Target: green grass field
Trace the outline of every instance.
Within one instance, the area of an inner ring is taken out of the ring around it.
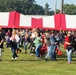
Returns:
[[[24,53],[24,49],[22,52],[23,53],[18,53],[19,58],[15,60],[10,59],[12,58],[12,54],[10,49],[9,48],[5,49],[7,48],[4,48],[4,52],[2,54],[2,61],[0,61],[0,75],[76,75],[76,55],[73,54],[73,59],[72,64],[67,64],[66,56],[65,49],[64,51],[62,45],[61,47],[62,52],[63,50],[63,55],[59,57],[58,55],[57,57],[57,61],[52,61],[48,60],[50,61],[45,61],[45,60],[40,58],[36,58],[34,54],[32,57],[29,53],[29,50],[27,54]]]

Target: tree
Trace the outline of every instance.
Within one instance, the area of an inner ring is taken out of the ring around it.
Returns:
[[[45,5],[44,11],[45,9],[45,15],[48,15],[49,14],[49,10],[52,8],[49,8],[49,4],[47,2]]]
[[[30,15],[43,15],[44,13],[43,7],[39,5],[35,4],[34,5],[33,4],[31,8],[28,9],[30,10],[27,9]]]
[[[43,7],[37,4],[36,4],[35,0],[0,0],[0,11],[3,12],[17,11],[18,12],[24,14],[32,15],[33,13],[33,15],[38,14],[42,15],[43,13],[44,15],[44,11]]]
[[[65,14],[74,15],[76,14],[76,6],[74,4],[68,5],[70,4],[64,4],[63,9]]]
[[[58,8],[56,11],[57,14],[61,12],[60,11]]]
[[[45,15],[54,15],[54,10],[51,10],[51,8],[49,8],[49,4],[47,2],[45,5],[44,12],[45,10]]]

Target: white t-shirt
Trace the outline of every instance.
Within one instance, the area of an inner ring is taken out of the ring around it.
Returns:
[[[16,34],[15,36],[11,36],[10,40],[12,41],[19,42],[20,40],[19,36]]]

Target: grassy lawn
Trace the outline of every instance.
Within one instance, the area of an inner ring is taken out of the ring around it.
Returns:
[[[23,53],[18,53],[19,58],[14,60],[10,59],[12,58],[11,50],[9,48],[5,49],[7,48],[4,48],[4,52],[1,54],[3,54],[2,57],[2,61],[0,61],[0,75],[76,75],[76,58],[74,57],[76,57],[73,53],[73,59],[72,64],[67,64],[66,56],[65,49],[64,51],[62,45],[61,48],[62,52],[63,50],[63,55],[59,57],[57,55],[57,61],[52,61],[48,60],[50,61],[45,61],[45,60],[40,58],[36,58],[34,54],[32,57],[29,53],[29,50],[27,54],[24,53],[24,49],[22,52]]]

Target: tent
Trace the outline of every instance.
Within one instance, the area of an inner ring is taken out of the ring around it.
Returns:
[[[61,14],[61,20],[60,18],[61,22],[61,29],[64,30],[76,30],[76,15],[73,15]]]
[[[44,29],[57,30],[76,30],[76,15],[72,15],[62,14],[61,13],[51,16],[36,15],[24,15],[19,13],[15,11],[13,12],[0,12],[0,26],[2,26],[4,28],[40,28]]]
[[[56,24],[55,19],[57,20],[56,17],[57,19],[56,15],[51,16],[47,16],[33,15],[24,15],[19,13],[15,11],[13,12],[0,12],[0,26],[4,28],[37,28],[50,29],[55,29],[59,30],[60,27],[58,23],[57,25],[58,21]]]
[[[42,29],[56,29],[56,30],[60,30],[60,24],[59,24],[60,22],[58,22],[59,20],[58,20],[58,17],[60,17],[59,15],[53,15],[53,16],[39,16],[39,15],[23,15],[23,14],[16,13],[19,14],[19,17],[20,19],[19,19],[19,23],[18,23],[19,28],[42,28]],[[57,20],[55,21],[55,20]],[[58,21],[56,22],[56,21]]]

